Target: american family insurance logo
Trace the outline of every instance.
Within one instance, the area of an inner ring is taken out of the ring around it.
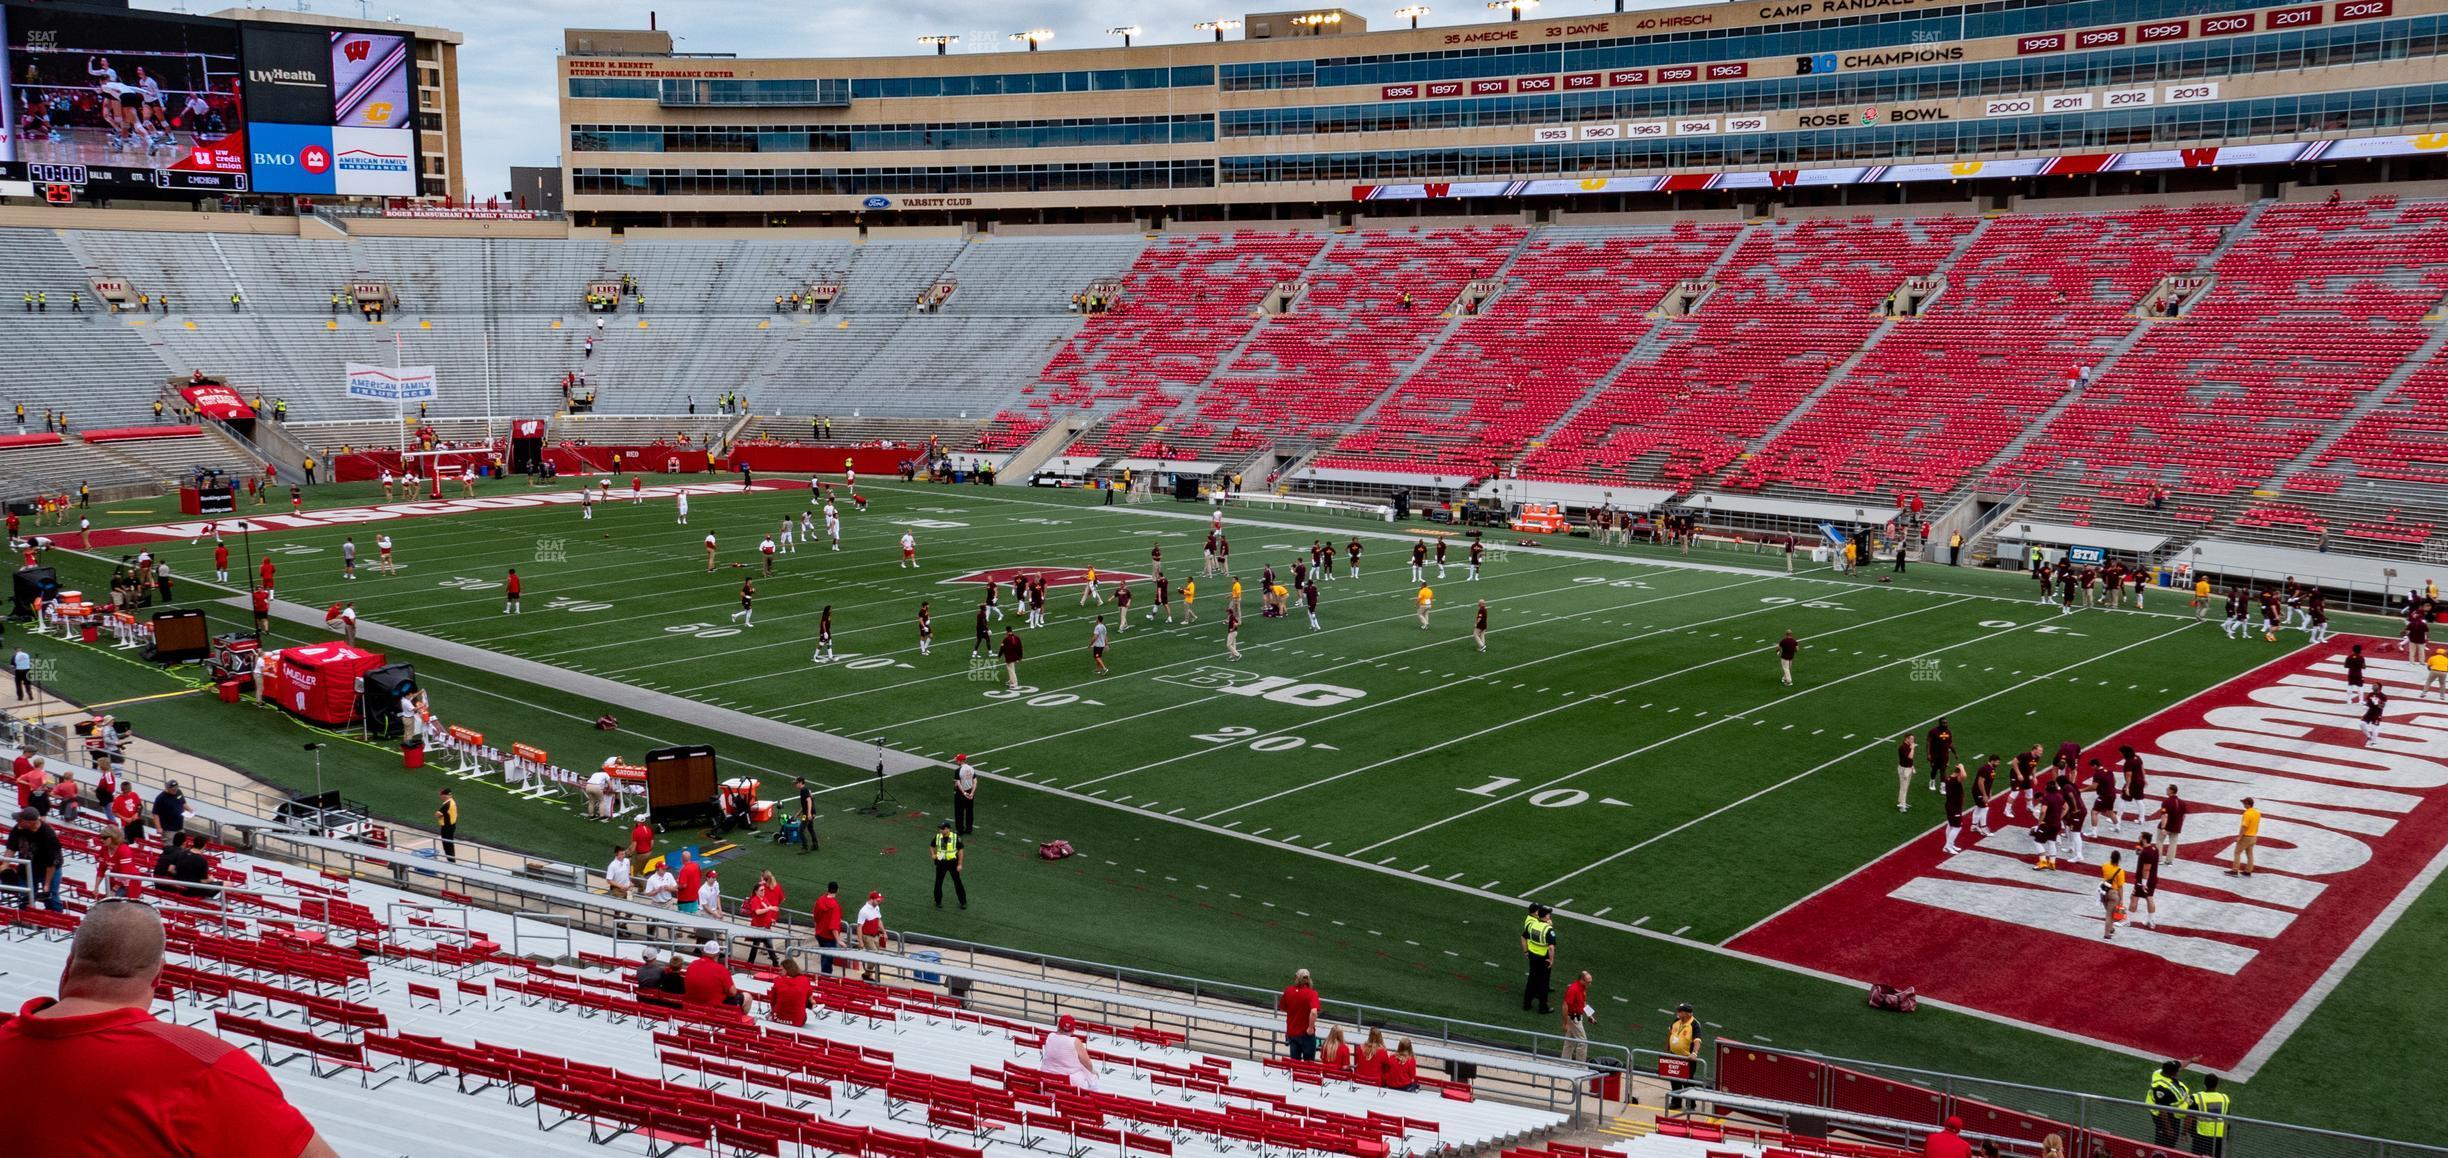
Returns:
[[[2153,811],[2171,784],[2190,805],[2176,859],[2162,862],[2156,928],[2143,928],[2140,913],[2111,941],[2102,939],[2098,868],[2112,848],[2134,865],[2135,832],[2089,841],[2089,865],[2060,860],[2056,871],[2034,872],[2029,818],[2008,808],[2007,822],[1950,858],[1934,831],[1734,938],[1727,947],[1849,978],[1918,988],[1921,994],[1968,1009],[2167,1057],[2201,1056],[2210,1067],[2249,1078],[2448,864],[2448,705],[2419,698],[2423,674],[2391,640],[2340,638],[2255,669],[2092,746],[2085,754],[2115,768],[2119,745],[2132,745],[2145,762]],[[2342,656],[2358,642],[2371,660],[2365,679],[2391,695],[2376,743],[2364,743],[2359,698],[2345,683]],[[2255,875],[2224,875],[2246,796],[2263,812]],[[2101,1016],[2093,1000],[2067,1000],[2104,980],[2114,987],[2113,1016]]]

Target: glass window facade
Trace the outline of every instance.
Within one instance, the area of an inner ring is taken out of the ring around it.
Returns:
[[[2436,56],[2448,37],[2448,18],[2436,16],[2257,36],[2191,41],[2072,55],[2041,55],[1971,63],[1766,79],[1475,99],[1390,101],[1300,108],[1227,110],[1221,117],[1221,134],[1227,138],[1552,124],[1592,120],[1633,120],[1784,109],[1878,106],[2017,93],[2063,91]]]
[[[806,79],[660,79],[659,102],[666,107],[837,107],[849,104],[852,82],[841,77]]]
[[[2121,151],[2195,143],[2236,143],[2250,138],[2371,131],[2448,121],[2448,84],[2111,111],[1962,122],[1637,141],[1223,157],[1220,176],[1225,184],[1320,181],[1348,183],[1636,172],[1669,169],[1760,169],[2013,153]]]
[[[1126,91],[1180,87],[1209,88],[1215,83],[1215,68],[1196,66],[923,77],[892,77],[849,80],[823,78],[798,80],[667,80],[615,78],[569,78],[568,91],[572,99],[647,99],[674,107],[737,106],[838,106],[850,99],[1051,94]]]
[[[1207,188],[1214,184],[1215,163],[1200,161],[1129,161],[1034,165],[865,168],[719,169],[665,168],[577,168],[572,171],[572,194],[661,196],[924,195]]]
[[[952,150],[996,148],[1130,146],[1213,142],[1216,122],[1211,114],[1160,117],[1098,118],[1023,121],[833,125],[668,126],[589,124],[571,126],[570,150],[574,152],[724,152],[753,153]]]
[[[1560,44],[1523,45],[1227,65],[1218,70],[1222,89],[1234,91],[1396,83],[1814,54],[1923,43],[1938,43],[2262,7],[2264,0],[2001,0],[1997,2],[1915,12],[1888,12],[1750,28],[1705,29]]]

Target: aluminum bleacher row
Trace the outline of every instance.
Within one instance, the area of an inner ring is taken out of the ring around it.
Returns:
[[[1428,1079],[1418,1091],[1384,1090],[1188,1047],[1179,1033],[1083,1014],[1079,1032],[1101,1074],[1095,1089],[1077,1089],[1038,1066],[1049,1025],[978,1011],[945,989],[822,978],[803,1027],[774,1023],[765,995],[774,975],[734,965],[748,1010],[641,999],[631,982],[639,947],[555,924],[542,937],[527,920],[446,891],[438,900],[361,876],[317,872],[216,847],[211,883],[229,891],[212,903],[146,891],[166,922],[171,947],[154,1012],[256,1050],[286,1094],[342,1153],[435,1153],[434,1138],[450,1138],[449,1152],[600,1153],[593,1143],[625,1136],[656,1154],[678,1149],[773,1155],[824,1152],[860,1158],[1019,1158],[1051,1152],[1082,1158],[1277,1152],[1377,1157],[1514,1144],[1542,1136],[1563,1122],[1562,1114],[1472,1097],[1469,1087]],[[68,912],[0,910],[0,1010],[51,993],[78,913],[98,895],[91,830],[63,825]]]

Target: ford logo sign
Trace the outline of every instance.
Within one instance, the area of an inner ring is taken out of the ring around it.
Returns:
[[[891,207],[891,202],[888,197],[880,196],[871,196],[864,199],[863,208],[874,210],[886,209]]]

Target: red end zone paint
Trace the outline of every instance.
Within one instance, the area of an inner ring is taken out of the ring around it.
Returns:
[[[2157,930],[2130,923],[2110,942],[2100,938],[2099,865],[2113,848],[2134,864],[2134,833],[2090,842],[2089,863],[2033,873],[2029,820],[2021,815],[1948,858],[1935,831],[1736,937],[1729,948],[1846,977],[1912,987],[1940,1001],[2166,1057],[2200,1056],[2213,1068],[2250,1076],[2411,901],[2448,863],[2448,705],[2418,699],[2421,675],[2392,640],[2341,638],[2239,676],[2090,747],[2112,767],[2119,745],[2132,745],[2144,760],[2154,802],[2173,784],[2191,805],[2177,862],[2163,864]],[[2372,658],[2367,680],[2391,695],[2378,744],[2365,747],[2340,660],[2355,642]],[[2258,873],[2249,879],[2224,876],[2245,795],[2262,810]]]
[[[1018,576],[1042,577],[1049,587],[1082,586],[1087,582],[1088,568],[1046,565],[1042,567],[1005,567],[984,569],[939,581],[944,585],[981,585],[990,582],[1007,587]],[[1149,580],[1151,576],[1139,573],[1098,569],[1096,573],[1099,583],[1142,582]]]

